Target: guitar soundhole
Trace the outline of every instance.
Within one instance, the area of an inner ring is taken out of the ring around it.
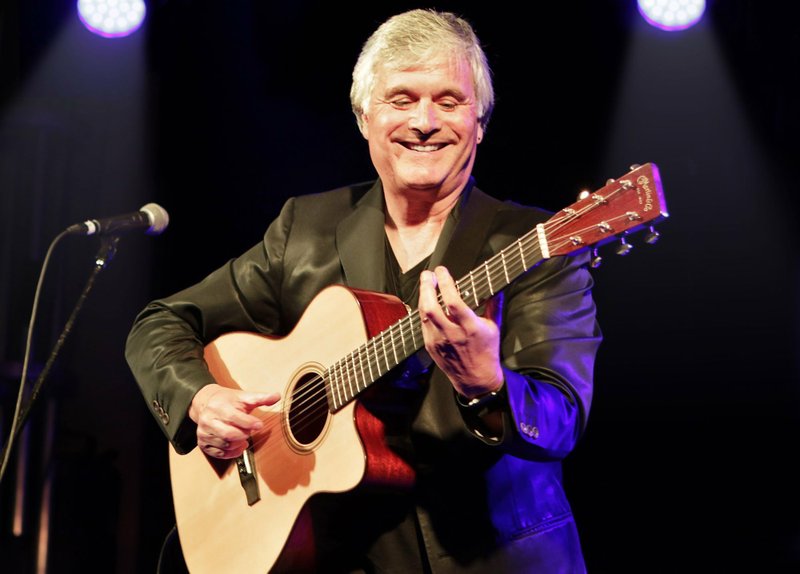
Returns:
[[[315,373],[308,373],[301,378],[295,386],[292,392],[291,403],[288,416],[288,421],[291,434],[300,445],[305,446],[312,444],[323,432],[328,416],[328,405],[322,377]]]

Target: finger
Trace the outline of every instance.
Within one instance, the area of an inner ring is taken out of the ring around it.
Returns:
[[[226,450],[231,446],[231,442],[220,436],[212,434],[208,434],[203,436],[201,442],[204,447],[208,447],[215,448],[221,450]]]
[[[264,419],[256,413],[249,414],[240,409],[231,408],[223,412],[219,413],[204,420],[204,430],[210,434],[224,438],[229,441],[240,440],[248,438],[251,434],[262,429],[265,424]]]
[[[208,444],[220,448],[226,448],[232,443],[246,440],[250,437],[251,431],[249,430],[219,419],[213,419],[198,427],[197,435],[199,443]]]
[[[230,446],[226,448],[221,448],[208,443],[200,447],[202,451],[208,455],[216,458],[225,459],[236,458],[243,452],[246,447],[239,447],[241,446],[234,447]]]
[[[231,440],[238,440],[263,427],[263,421],[254,410],[260,407],[274,405],[280,398],[280,393],[253,393],[236,391],[228,396],[228,400],[224,400],[224,395],[218,396],[221,400],[210,409],[203,418],[210,431]]]
[[[420,284],[418,310],[423,326],[433,323],[435,326],[441,324],[445,318],[442,310],[438,302],[438,297],[436,277],[434,273],[428,270],[424,270],[420,275]]]
[[[454,280],[448,269],[442,266],[437,266],[434,271],[439,291],[441,294],[444,313],[451,321],[458,323],[467,308],[460,295],[458,289]]]
[[[252,411],[253,409],[264,406],[271,406],[277,403],[280,399],[280,394],[276,392],[271,393],[244,393],[240,395],[240,399],[248,413]]]
[[[250,432],[258,430],[263,427],[264,421],[255,410],[261,407],[266,407],[274,405],[278,403],[281,397],[278,392],[268,393],[247,393],[241,396],[243,410],[237,413],[233,418],[232,422],[241,428]]]

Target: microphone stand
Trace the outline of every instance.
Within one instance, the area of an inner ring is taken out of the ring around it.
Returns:
[[[8,440],[4,447],[2,455],[2,467],[0,467],[0,482],[2,480],[13,444],[18,434],[22,430],[47,376],[58,354],[71,330],[77,316],[94,284],[96,277],[110,262],[116,254],[120,237],[116,235],[102,235],[101,240],[101,245],[95,257],[95,265],[49,357],[34,384],[30,399],[26,407],[12,422],[11,432]],[[26,373],[24,368],[20,385],[20,398],[27,378]]]

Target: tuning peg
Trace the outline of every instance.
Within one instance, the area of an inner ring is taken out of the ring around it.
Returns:
[[[651,245],[657,243],[660,238],[660,233],[656,230],[655,230],[653,226],[649,226],[649,232],[645,236],[644,240],[646,243]]]
[[[592,257],[590,262],[590,266],[593,268],[599,268],[602,262],[602,257],[599,255],[597,247],[592,250]]]
[[[622,256],[626,255],[632,250],[633,246],[626,241],[625,237],[620,238],[620,245],[616,249],[616,254]]]
[[[614,178],[610,178],[606,180],[606,185],[609,185],[615,182],[616,180]]]
[[[641,165],[639,164],[633,164],[630,166],[630,170],[633,171],[641,167]]]
[[[578,195],[578,200],[581,200],[586,198],[590,196],[591,192],[587,190],[581,190]]]

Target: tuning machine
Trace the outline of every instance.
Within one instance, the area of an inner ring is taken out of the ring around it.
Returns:
[[[591,268],[595,269],[601,266],[602,262],[602,258],[599,254],[598,248],[596,247],[592,249],[592,256],[590,260],[590,264]]]
[[[624,234],[620,239],[620,243],[617,247],[615,251],[617,255],[622,256],[626,255],[633,249],[633,245],[629,243]]]
[[[648,232],[644,238],[645,243],[652,245],[658,242],[660,238],[660,233],[651,225]]]

